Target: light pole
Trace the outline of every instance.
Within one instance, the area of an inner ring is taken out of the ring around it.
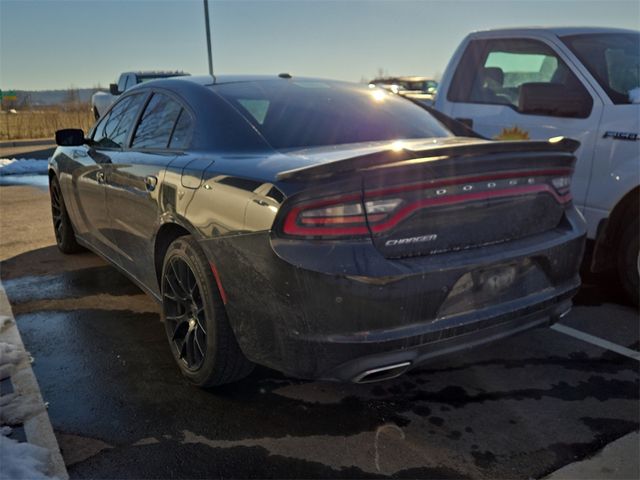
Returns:
[[[215,77],[213,73],[212,53],[210,28],[209,15],[208,0],[203,0],[204,2],[205,23],[207,44],[208,58],[209,73],[213,78],[215,83]]]

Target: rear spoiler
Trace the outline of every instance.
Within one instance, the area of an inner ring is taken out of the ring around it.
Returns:
[[[545,141],[471,141],[463,143],[436,146],[418,150],[411,150],[406,148],[399,150],[390,148],[372,153],[339,160],[322,163],[281,172],[277,176],[277,180],[306,180],[331,177],[361,171],[389,167],[404,163],[412,165],[450,158],[473,157],[500,154],[519,153],[523,154],[534,153],[544,153],[566,155],[570,161],[574,161],[573,154],[580,145],[579,141],[563,137],[555,137]]]

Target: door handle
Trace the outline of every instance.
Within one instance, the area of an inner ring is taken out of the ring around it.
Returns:
[[[145,184],[147,191],[154,191],[157,185],[157,177],[153,176],[147,176],[145,179]]]
[[[269,203],[259,199],[253,199],[253,202],[261,206],[269,206]]]
[[[97,183],[102,184],[106,183],[105,182],[105,176],[104,172],[100,171],[99,171],[96,173],[96,177]]]

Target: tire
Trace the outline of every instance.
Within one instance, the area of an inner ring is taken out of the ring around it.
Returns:
[[[183,375],[193,384],[199,387],[213,387],[237,381],[250,374],[255,366],[243,355],[228,321],[225,309],[212,271],[204,254],[195,240],[188,235],[176,239],[169,247],[164,258],[161,281],[162,307],[162,318],[172,353]]]
[[[96,107],[94,106],[93,105],[92,109],[94,116],[94,117],[96,121],[99,120],[100,116],[100,115]]]
[[[62,194],[59,182],[56,176],[50,178],[49,185],[51,204],[53,227],[57,246],[62,253],[71,254],[85,250],[77,242],[74,230],[68,215]]]
[[[636,214],[632,219],[624,228],[621,235],[619,244],[617,268],[620,281],[625,292],[630,300],[636,307],[639,305],[640,289],[640,283],[639,279],[640,275],[640,220]]]

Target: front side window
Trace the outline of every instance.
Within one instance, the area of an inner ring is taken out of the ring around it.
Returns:
[[[547,45],[539,41],[527,39],[496,39],[483,41],[478,40],[471,43],[462,58],[459,69],[453,80],[452,92],[455,97],[449,100],[486,104],[507,105],[526,113],[530,113],[532,105],[547,104],[545,113],[552,116],[588,116],[592,105],[592,98],[580,81],[561,58]],[[557,99],[559,103],[571,98],[579,107],[574,115],[564,107],[554,114],[553,103]]]
[[[94,130],[93,139],[95,147],[100,148],[122,148],[124,147],[138,112],[143,103],[145,98],[145,94],[134,94],[126,97],[116,104],[104,118],[99,122]]]
[[[640,87],[640,34],[632,33],[621,33],[617,34],[587,34],[562,37],[563,41],[587,68],[610,98],[613,103],[618,104],[630,103],[629,94],[630,90]]]
[[[182,108],[181,105],[167,96],[159,93],[154,93],[152,98],[148,103],[145,109],[142,117],[137,127],[132,144],[132,148],[149,149],[164,149],[168,147],[172,131]]]

